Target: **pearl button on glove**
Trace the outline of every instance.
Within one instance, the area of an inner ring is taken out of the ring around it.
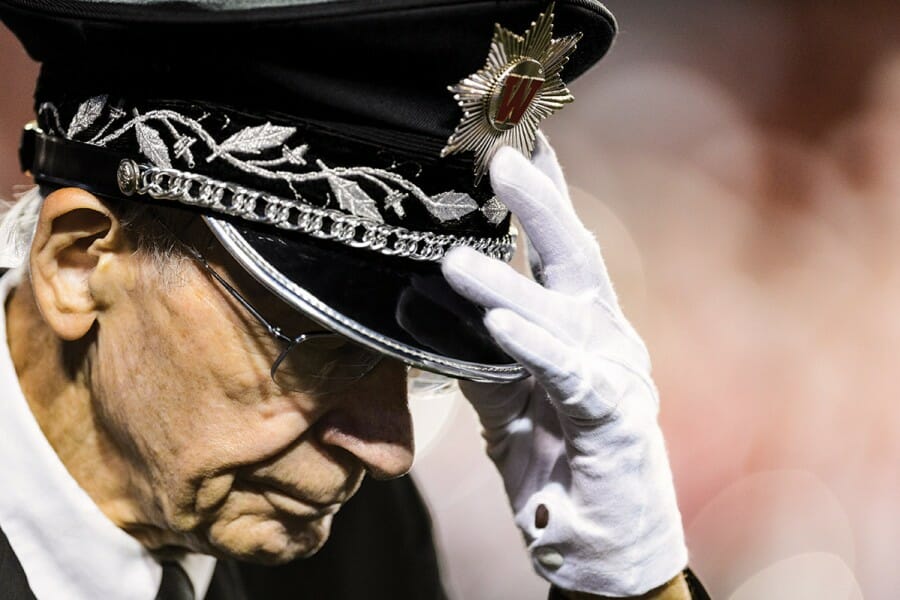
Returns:
[[[672,579],[687,565],[687,552],[663,437],[657,421],[659,399],[651,377],[647,348],[620,310],[596,240],[575,215],[556,156],[542,136],[531,162],[511,148],[500,149],[490,167],[492,186],[498,197],[517,216],[529,242],[529,260],[535,280],[523,276],[508,265],[461,246],[444,257],[443,273],[456,292],[486,308],[485,324],[499,345],[530,372],[529,379],[507,384],[461,382],[461,388],[480,416],[489,455],[502,475],[508,497],[538,573],[561,589],[611,596],[638,596]]]

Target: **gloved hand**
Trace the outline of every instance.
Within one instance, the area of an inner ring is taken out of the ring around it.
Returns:
[[[495,156],[489,169],[494,192],[519,219],[529,242],[529,255],[534,281],[516,272],[511,266],[464,247],[454,249],[444,258],[443,273],[456,292],[487,308],[485,324],[500,346],[530,371],[530,378],[509,384],[461,383],[461,388],[480,416],[489,455],[500,471],[518,526],[524,534],[537,573],[561,589],[610,596],[637,596],[665,583],[686,567],[687,553],[663,436],[657,422],[658,394],[650,375],[650,361],[645,345],[622,313],[606,271],[598,243],[576,216],[555,154],[542,136],[531,162],[515,150],[503,147]]]

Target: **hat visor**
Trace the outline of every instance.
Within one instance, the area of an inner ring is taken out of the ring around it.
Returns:
[[[478,381],[497,382],[514,381],[528,376],[526,370],[499,348],[483,324],[484,310],[463,298],[450,288],[441,272],[440,263],[385,256],[373,251],[348,247],[332,241],[319,240],[299,233],[283,232],[217,217],[204,216],[206,223],[233,258],[257,280],[291,306],[325,327],[365,346],[421,369],[450,376]]]

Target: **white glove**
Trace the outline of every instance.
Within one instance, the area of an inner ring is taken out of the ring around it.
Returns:
[[[517,151],[505,147],[495,155],[490,168],[493,190],[518,218],[530,242],[529,257],[537,284],[508,265],[461,246],[444,258],[443,273],[456,292],[488,309],[484,322],[498,344],[532,374],[527,380],[507,384],[461,383],[462,390],[480,416],[489,455],[500,471],[518,525],[525,537],[537,573],[561,589],[610,596],[637,596],[669,581],[687,565],[687,550],[662,433],[657,423],[658,395],[650,376],[650,361],[645,345],[623,315],[610,282],[598,244],[576,216],[555,154],[542,136],[531,163]]]

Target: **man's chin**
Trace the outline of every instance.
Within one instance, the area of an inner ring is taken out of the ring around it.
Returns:
[[[314,555],[327,541],[331,529],[332,515],[326,515],[314,520],[288,519],[257,515],[244,515],[234,520],[222,523],[216,522],[209,529],[208,541],[214,556],[267,565],[278,565]]]

